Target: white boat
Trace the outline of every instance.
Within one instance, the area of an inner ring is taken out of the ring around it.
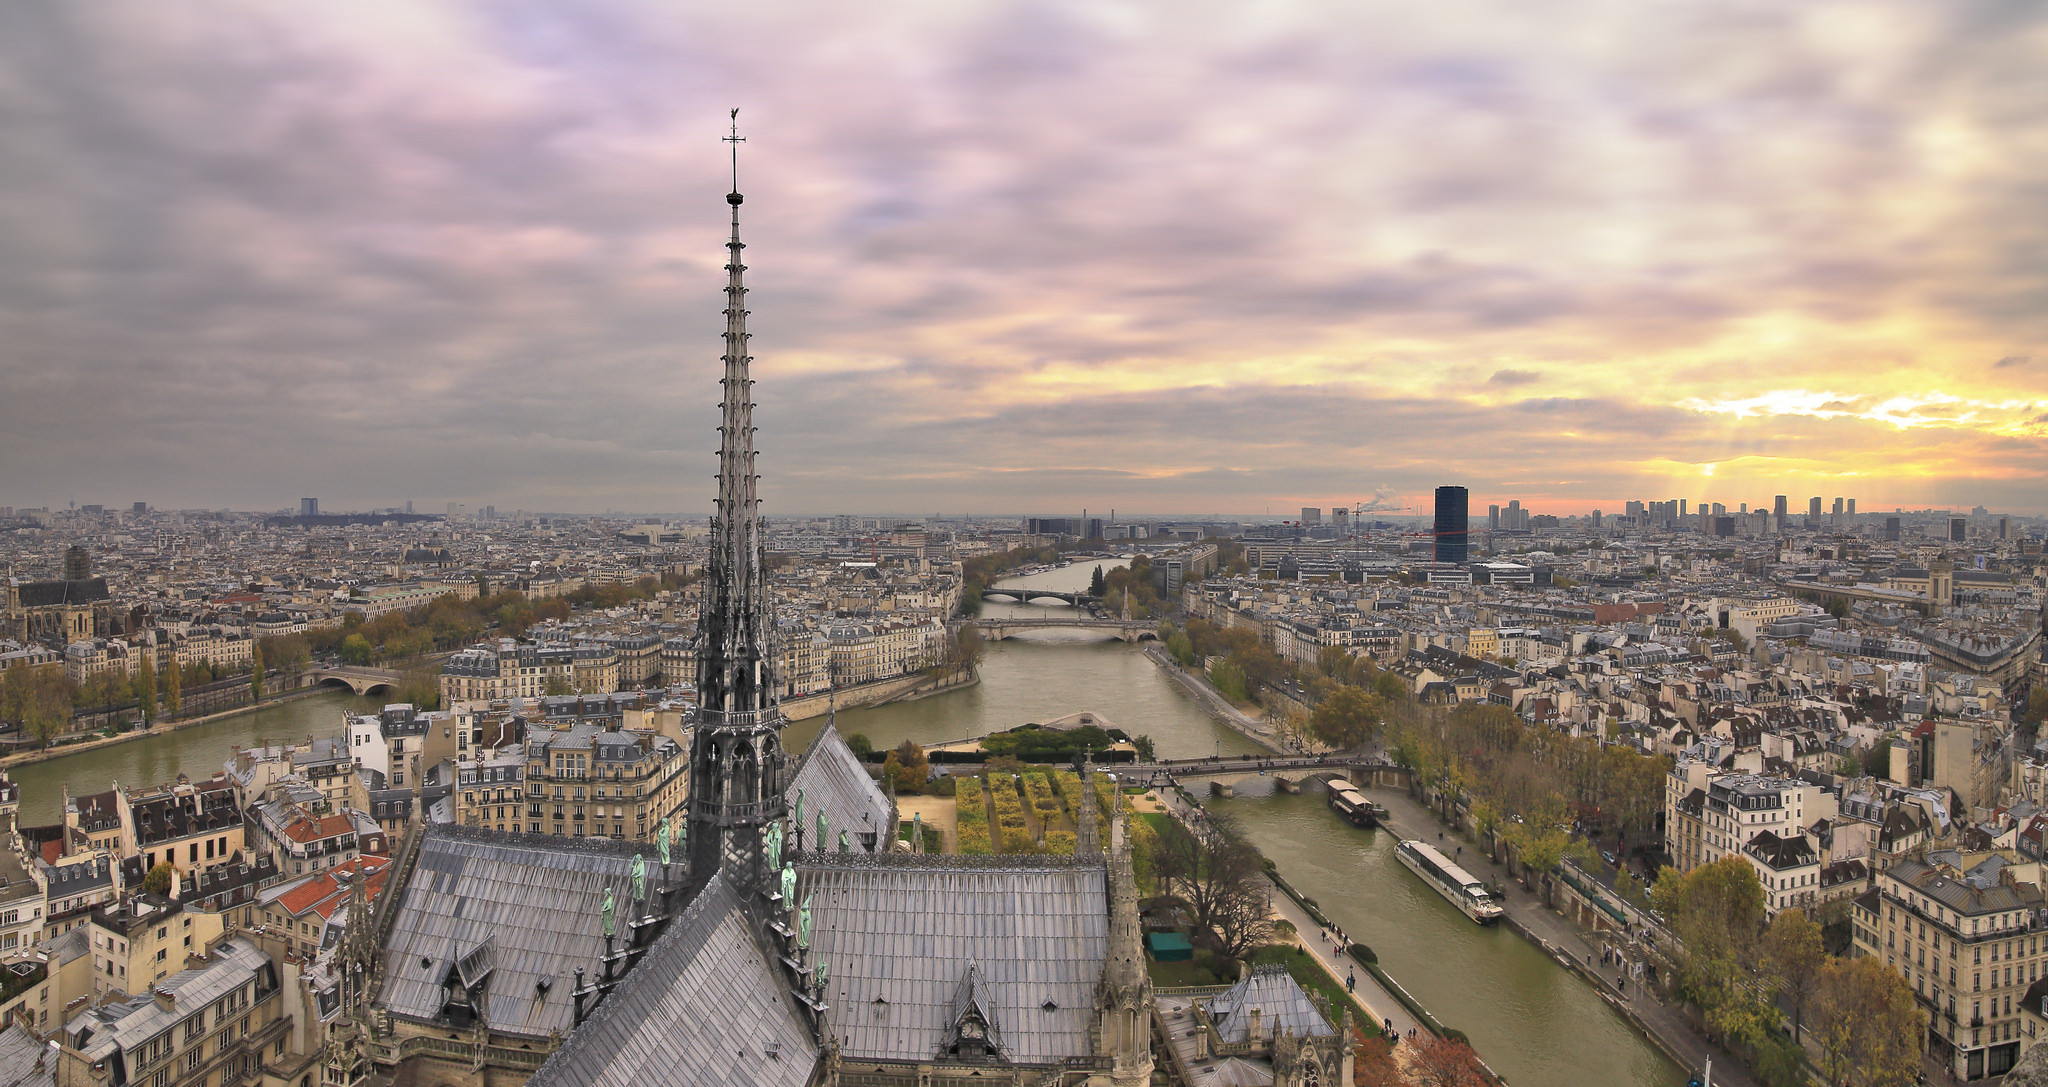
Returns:
[[[1400,861],[1475,922],[1486,924],[1497,921],[1502,913],[1502,908],[1481,882],[1430,845],[1419,840],[1402,840],[1396,848]]]

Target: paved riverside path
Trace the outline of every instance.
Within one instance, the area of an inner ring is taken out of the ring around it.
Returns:
[[[1676,1052],[1689,1077],[1699,1072],[1710,1054],[1714,1060],[1713,1087],[1760,1087],[1738,1056],[1719,1045],[1710,1046],[1693,1028],[1684,1010],[1658,1000],[1652,987],[1632,980],[1619,997],[1611,981],[1599,986],[1607,996],[1622,1000],[1670,1054]],[[1541,905],[1536,896],[1508,876],[1504,867],[1487,859],[1476,846],[1471,856],[1457,857],[1457,863],[1480,877],[1510,889],[1504,907],[1518,925],[1602,975],[1614,974],[1614,967],[1600,967],[1600,946],[1567,918]],[[1388,827],[1403,838],[1416,838],[1435,844],[1439,833],[1462,844],[1473,844],[1446,829],[1440,820],[1402,791],[1371,787],[1363,791],[1389,808]]]
[[[1371,972],[1359,966],[1347,955],[1339,955],[1332,944],[1320,940],[1321,927],[1289,896],[1274,884],[1270,889],[1270,897],[1276,915],[1290,922],[1296,929],[1296,943],[1308,950],[1340,984],[1349,976],[1356,974],[1357,984],[1352,996],[1375,1017],[1375,1025],[1383,1028],[1386,1021],[1391,1019],[1396,1032],[1404,1036],[1412,1029],[1420,1036],[1427,1032],[1400,1001],[1385,989]],[[1188,806],[1173,790],[1156,792],[1169,814],[1185,822],[1190,819]]]

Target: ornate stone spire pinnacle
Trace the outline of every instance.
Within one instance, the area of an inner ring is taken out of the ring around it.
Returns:
[[[700,704],[706,709],[727,712],[763,711],[774,705],[772,621],[766,584],[758,498],[752,413],[749,341],[739,211],[743,198],[736,187],[737,125],[734,109],[732,134],[723,138],[734,146],[734,190],[727,195],[731,218],[724,342],[717,508],[713,517],[705,596],[700,613],[701,650],[698,671]]]
[[[724,344],[717,500],[699,620],[698,713],[692,739],[688,837],[690,877],[703,880],[722,866],[740,888],[760,888],[771,875],[763,870],[762,842],[764,827],[782,817],[786,762],[779,738],[782,724],[775,681],[774,623],[765,573],[755,460],[751,367],[739,213],[744,197],[737,191],[737,114],[734,109],[732,131],[724,140],[733,145],[733,189],[726,197],[731,217]]]

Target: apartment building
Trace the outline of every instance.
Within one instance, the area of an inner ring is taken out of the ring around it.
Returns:
[[[596,725],[578,724],[558,731],[529,731],[524,748],[528,832],[582,837],[606,837],[648,842],[657,833],[662,817],[678,813],[687,788],[688,761],[682,746],[669,737],[601,730]]]
[[[170,975],[184,968],[186,960],[223,934],[222,914],[189,910],[175,899],[145,892],[93,911],[87,932],[92,954],[92,992],[96,998],[110,992],[126,995],[144,992]]]
[[[107,1070],[122,1069],[127,1083],[164,1087],[174,1084],[241,1084],[256,1081],[266,1056],[281,1057],[288,1050],[293,1018],[285,1011],[277,966],[251,940],[234,936],[180,964],[180,969],[129,1000],[94,1005],[69,1021],[57,1038],[60,1045],[55,1080],[62,1087],[108,1084]]]
[[[244,822],[234,781],[223,773],[197,784],[185,780],[140,793],[124,793],[121,808],[121,857],[142,857],[144,872],[160,863],[169,864],[183,874],[238,862],[246,845]]]
[[[531,645],[502,639],[493,647],[476,646],[451,655],[444,663],[440,682],[443,705],[459,701],[487,701],[515,698],[535,698],[558,691],[605,692],[619,689],[621,670],[617,651],[605,643]]]
[[[1717,773],[1707,761],[1681,758],[1666,779],[1667,847],[1681,872],[1743,852],[1745,845],[1767,831],[1780,840],[1803,837],[1813,823],[1836,816],[1835,796],[1819,785],[1797,779],[1750,773]],[[1782,851],[1773,850],[1774,859],[1785,859]],[[1794,875],[1809,875],[1802,865]]]
[[[1936,850],[1919,859],[1902,859],[1878,875],[1874,888],[1855,899],[1852,915],[1856,953],[1880,959],[1906,977],[1928,1022],[1930,1057],[1961,1079],[2001,1075],[2017,1061],[2023,1044],[2019,1004],[2030,986],[2042,978],[2048,947],[2048,920],[2040,890],[2042,874],[2039,862],[2025,862],[2011,850],[1972,852]]]

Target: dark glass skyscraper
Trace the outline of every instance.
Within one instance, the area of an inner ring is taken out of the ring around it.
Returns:
[[[1467,560],[1468,546],[1468,490],[1461,486],[1441,486],[1435,489],[1434,520],[1434,558],[1436,562],[1462,564]]]

